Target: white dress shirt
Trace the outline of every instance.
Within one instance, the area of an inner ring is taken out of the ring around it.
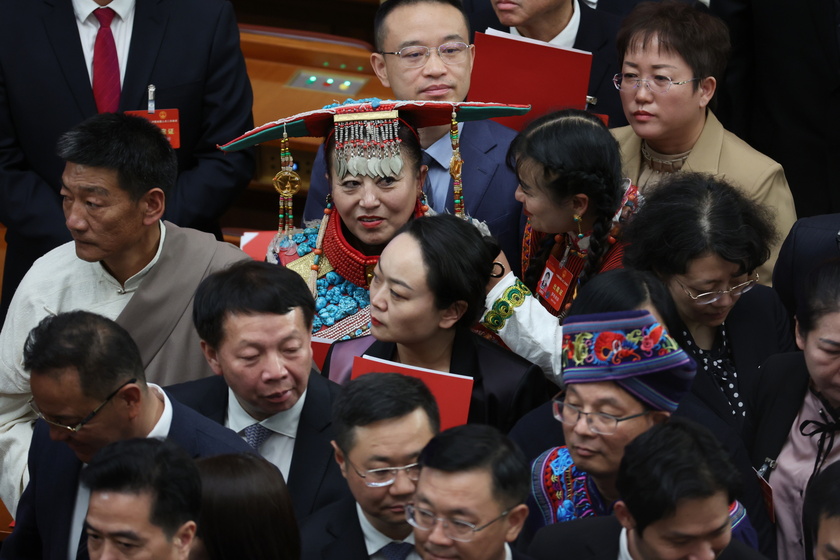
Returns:
[[[573,13],[571,19],[564,29],[553,38],[548,43],[555,46],[567,49],[572,49],[580,26],[580,8],[578,0],[572,0]],[[510,33],[515,36],[522,36],[515,27],[510,27]]]
[[[383,554],[379,552],[383,547],[392,542],[403,542],[415,545],[414,535],[412,531],[403,541],[396,541],[378,531],[366,517],[360,505],[356,502],[356,508],[357,514],[365,541],[367,552],[370,560],[386,560]],[[408,555],[406,560],[420,560],[420,557],[416,550],[412,550]]]
[[[125,73],[132,33],[136,0],[112,0],[106,7],[113,9],[117,13],[111,23],[111,30],[115,42],[120,70],[120,84],[124,82]],[[72,0],[87,70],[92,84],[93,74],[93,57],[95,41],[100,26],[98,20],[93,14],[94,10],[103,7],[93,0]]]
[[[300,420],[301,413],[305,402],[307,391],[305,391],[290,409],[278,413],[264,420],[259,423],[273,432],[262,445],[259,451],[262,456],[277,467],[281,472],[285,480],[288,480],[296,436]],[[225,425],[245,439],[244,430],[258,421],[243,409],[232,389],[228,388],[228,406]]]

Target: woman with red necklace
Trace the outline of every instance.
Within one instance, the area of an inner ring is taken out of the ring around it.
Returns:
[[[273,180],[281,197],[280,230],[269,248],[267,260],[292,268],[307,280],[316,300],[313,335],[334,340],[353,338],[368,334],[370,326],[370,284],[375,266],[383,249],[401,227],[427,211],[423,189],[427,167],[422,164],[422,154],[417,132],[418,127],[452,124],[453,162],[460,162],[456,117],[462,121],[525,113],[529,108],[479,103],[392,101],[369,99],[332,105],[263,125],[222,147],[225,151],[239,149],[265,141],[279,139],[283,142],[282,169]],[[331,190],[324,216],[320,223],[305,224],[303,231],[292,229],[291,197],[300,181],[292,166],[286,139],[291,136],[324,136]],[[463,194],[460,183],[460,165],[452,165],[456,213],[463,213]]]

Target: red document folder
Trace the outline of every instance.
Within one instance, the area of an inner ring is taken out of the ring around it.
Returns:
[[[398,373],[418,378],[424,381],[437,401],[441,419],[441,430],[467,423],[468,415],[474,380],[470,377],[423,368],[419,368],[369,356],[355,356],[350,379],[372,372]]]
[[[532,110],[524,116],[502,117],[493,120],[520,131],[529,122],[551,111],[567,108],[585,109],[592,54],[584,51],[563,49],[545,43],[511,35],[503,32],[492,30],[494,34],[476,33],[474,41],[476,53],[468,99],[472,101],[498,102],[532,105]]]

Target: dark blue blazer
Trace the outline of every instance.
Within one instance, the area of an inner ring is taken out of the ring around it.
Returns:
[[[618,556],[621,525],[614,516],[587,518],[550,525],[538,531],[527,552],[536,560],[554,560],[559,557],[581,560],[616,560]],[[766,557],[734,538],[720,555],[720,560],[761,560]]]
[[[330,442],[334,439],[331,417],[332,406],[340,389],[338,385],[322,377],[315,371],[310,373],[306,399],[301,414],[287,483],[298,520],[302,520],[315,511],[349,494],[346,483],[334,459],[333,449]],[[224,425],[228,404],[228,388],[222,376],[213,376],[168,387],[167,391],[176,399],[215,422]]]
[[[515,173],[506,163],[507,151],[517,132],[493,121],[471,121],[464,124],[460,142],[460,150],[463,158],[462,179],[467,212],[473,217],[486,222],[492,234],[496,237],[509,260],[516,267],[520,261],[520,257],[524,222],[521,204],[515,200],[514,195],[518,182]],[[310,186],[303,215],[304,220],[321,220],[329,191],[323,147],[318,150],[313,167]],[[453,213],[452,185],[447,200],[447,208]]]
[[[35,424],[28,462],[30,481],[23,493],[17,509],[15,530],[3,543],[0,553],[0,559],[18,560],[31,559],[66,560],[70,528],[82,463],[65,443],[52,441],[49,436],[49,426],[39,419]],[[192,457],[201,457],[232,453],[254,453],[253,449],[232,431],[209,420],[171,398],[173,417],[168,438],[182,446]]]
[[[572,48],[590,52],[593,56],[587,94],[597,98],[597,104],[587,107],[591,112],[608,115],[610,128],[628,125],[623,111],[619,95],[612,82],[612,78],[620,69],[617,52],[616,37],[620,25],[621,19],[608,8],[602,8],[603,0],[598,1],[598,10],[594,10],[580,1],[579,4],[581,9],[579,29]],[[488,27],[509,33],[510,28],[502,25],[495,13],[489,0],[464,1],[464,7],[468,14],[473,31],[484,32]]]
[[[239,34],[231,3],[220,0],[137,0],[119,111],[147,108],[147,85],[155,84],[157,109],[180,109],[181,146],[177,151],[179,174],[176,186],[167,196],[165,217],[178,225],[219,233],[218,220],[254,174],[254,160],[252,151],[224,154],[216,146],[252,128],[252,93],[239,43]],[[6,239],[8,244],[2,304],[7,307],[12,291],[37,257],[70,239],[64,220],[59,192],[64,163],[55,153],[58,136],[97,112],[71,1],[67,0],[0,0],[0,131],[0,221],[8,228]]]

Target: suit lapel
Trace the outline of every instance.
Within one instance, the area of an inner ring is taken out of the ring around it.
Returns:
[[[120,110],[132,110],[146,106],[147,96],[147,87],[151,83],[152,73],[162,42],[168,17],[168,10],[165,3],[161,0],[137,0],[136,4],[134,24],[120,103]]]
[[[71,2],[66,0],[57,1],[51,0],[45,0],[47,8],[44,13],[43,22],[50,45],[54,54],[60,65],[67,87],[74,99],[80,111],[83,115],[89,116],[97,113],[89,73],[86,67],[74,11]]]
[[[326,381],[317,372],[311,371],[309,379],[306,400],[302,410],[294,445],[292,460],[289,471],[289,489],[296,512],[311,512],[316,494],[333,455],[332,447],[324,432],[331,422],[329,411],[323,408],[330,403],[329,389]]]
[[[482,201],[500,162],[487,156],[487,152],[496,147],[497,143],[494,139],[487,123],[483,121],[473,121],[465,123],[461,136],[461,143],[460,148],[464,162],[462,180],[467,213],[474,216]],[[451,191],[446,207],[448,208],[453,205]]]
[[[322,558],[341,558],[345,560],[368,560],[368,555],[364,537],[358,517],[355,501],[351,498],[346,498],[341,502],[342,506],[335,512],[340,515],[333,516],[325,526],[325,532],[332,540],[322,548]]]

